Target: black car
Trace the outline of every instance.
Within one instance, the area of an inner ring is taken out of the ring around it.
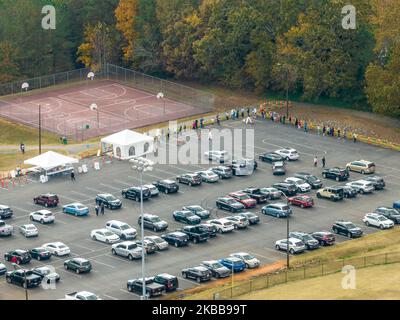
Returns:
[[[290,232],[289,235],[290,238],[295,238],[301,240],[305,245],[307,249],[307,250],[311,250],[319,248],[319,241],[317,240],[309,234],[308,233],[300,232]]]
[[[138,202],[141,200],[141,191],[143,195],[143,200],[147,200],[147,199],[151,198],[151,194],[150,189],[149,189],[145,187],[133,187],[129,188],[122,190],[122,196],[126,198],[127,199],[132,199]]]
[[[251,212],[242,212],[237,215],[245,217],[249,222],[250,225],[254,225],[259,223],[260,221],[260,220],[259,216]]]
[[[287,196],[289,196],[296,195],[297,191],[297,189],[296,185],[283,182],[279,183],[276,183],[271,186],[276,189],[277,189],[283,193]]]
[[[347,169],[345,168],[334,167],[332,168],[328,168],[323,170],[322,175],[324,178],[331,179],[338,181],[343,181],[348,180],[349,176],[349,173]]]
[[[185,278],[196,280],[198,283],[207,281],[211,280],[212,276],[212,274],[210,270],[203,266],[197,266],[195,267],[186,268],[182,270],[182,274],[183,278],[187,279]]]
[[[0,205],[0,219],[4,219],[11,218],[13,214],[13,210],[8,206],[2,205]]]
[[[6,261],[14,262],[19,265],[20,264],[26,264],[30,262],[31,261],[31,257],[28,251],[18,249],[13,251],[7,252],[5,253],[4,257]]]
[[[322,181],[315,176],[311,174],[303,172],[300,172],[295,174],[295,177],[303,180],[309,184],[312,188],[313,189],[318,189],[322,188],[323,184]]]
[[[382,206],[375,209],[374,213],[377,213],[382,215],[391,220],[396,224],[400,224],[400,213],[399,211],[395,209],[390,207],[386,207]]]
[[[160,192],[164,192],[166,194],[179,192],[179,186],[176,182],[172,180],[167,179],[165,180],[160,180],[153,183],[153,185],[157,187]]]
[[[153,281],[153,278],[145,278],[145,291],[147,296],[151,298],[152,297],[158,296],[162,295],[165,290],[165,286],[156,282]],[[140,294],[142,294],[143,290],[143,280],[141,279],[134,279],[132,280],[128,280],[127,283],[127,290],[130,292],[136,292]]]
[[[217,208],[231,212],[238,212],[242,211],[245,207],[244,205],[232,198],[228,197],[217,198],[216,204]]]
[[[371,182],[374,186],[375,190],[381,190],[385,188],[385,182],[383,178],[382,177],[374,176],[371,176],[363,178],[363,180]]]
[[[285,162],[274,162],[272,166],[272,171],[273,175],[285,175],[286,173],[286,166]]]
[[[217,233],[217,229],[216,226],[209,224],[201,224],[197,226],[203,230],[208,233],[209,238],[211,238],[216,237]]]
[[[37,247],[30,250],[29,251],[30,256],[34,259],[38,260],[39,261],[43,260],[47,260],[51,258],[51,252],[46,249],[41,247]]]
[[[177,221],[193,225],[198,224],[201,222],[201,218],[190,211],[180,210],[178,211],[174,211],[173,214],[173,218]]]
[[[121,208],[122,204],[121,200],[117,199],[116,197],[111,194],[98,194],[95,199],[95,201],[97,205],[102,205],[103,203],[105,207],[112,210]],[[140,193],[139,195],[139,201],[140,199]]]
[[[189,239],[190,240],[194,242],[194,243],[203,242],[207,241],[209,237],[208,232],[198,225],[196,226],[186,226],[180,230],[179,231],[184,233],[188,235]]]
[[[184,174],[180,175],[176,178],[179,183],[187,184],[188,186],[201,185],[202,183],[202,179],[199,175],[190,173],[186,173],[188,174]]]
[[[265,162],[271,163],[278,162],[284,162],[285,160],[283,157],[278,154],[271,152],[267,153],[264,153],[259,155],[259,160]]]
[[[82,273],[86,273],[91,271],[92,269],[92,264],[87,259],[81,258],[72,258],[74,259],[67,260],[64,262],[64,266],[65,270],[71,270],[76,272],[77,274]]]
[[[254,188],[250,187],[243,190],[241,191],[247,194],[252,198],[256,200],[258,205],[259,204],[266,203],[267,201],[267,196],[261,192],[259,188]]]
[[[331,232],[325,231],[319,231],[311,234],[311,236],[317,240],[318,240],[320,245],[323,246],[333,245],[335,242],[335,236]]]
[[[211,271],[213,277],[218,278],[223,278],[227,277],[231,274],[231,270],[228,268],[222,265],[219,261],[215,260],[210,260],[208,261],[203,261],[201,264],[201,266],[203,266],[209,270]]]
[[[205,209],[202,207],[198,205],[193,205],[189,206],[185,206],[181,209],[184,210],[190,211],[193,213],[198,216],[202,219],[206,219],[210,217],[210,211]]]
[[[342,186],[343,190],[343,194],[345,198],[354,198],[356,197],[358,193],[356,189],[350,186]]]
[[[150,229],[156,232],[166,230],[168,227],[168,223],[165,221],[160,219],[158,216],[150,214],[144,214],[143,216],[144,224],[144,228]],[[138,224],[141,225],[141,215],[138,219]]]
[[[162,285],[165,287],[165,291],[167,292],[171,292],[176,290],[179,286],[178,278],[176,276],[165,273],[157,275],[153,278],[153,280],[154,282]]]
[[[186,246],[189,244],[189,237],[188,235],[184,233],[179,231],[175,231],[167,234],[162,235],[161,237],[167,242],[171,245],[174,245],[175,247]]]
[[[14,284],[19,285],[25,288],[31,288],[36,287],[40,285],[42,281],[42,277],[33,273],[32,271],[26,270],[22,270],[18,270],[10,271],[6,273],[6,279],[7,283],[11,283]]]
[[[219,166],[211,168],[212,171],[219,176],[220,179],[228,179],[232,177],[233,176],[233,172],[232,171],[229,167],[225,166]]]
[[[358,227],[351,222],[342,220],[338,220],[333,224],[332,229],[336,234],[341,234],[350,238],[354,238],[363,236],[363,231]]]

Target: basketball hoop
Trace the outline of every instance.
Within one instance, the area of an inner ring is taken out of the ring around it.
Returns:
[[[87,76],[87,78],[93,80],[95,76],[96,75],[92,72],[89,72]]]
[[[22,90],[23,90],[27,91],[29,87],[29,83],[25,82],[23,84],[22,82],[21,89]]]

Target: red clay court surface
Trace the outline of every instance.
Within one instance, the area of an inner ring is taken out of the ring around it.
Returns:
[[[0,98],[0,116],[31,126],[38,127],[38,105],[41,105],[42,115],[42,128],[60,135],[76,139],[90,138],[115,132],[125,129],[132,129],[167,121],[195,115],[205,112],[204,109],[191,106],[165,98],[160,101],[155,95],[112,81],[105,80],[61,89],[52,89],[48,91],[35,94],[34,90],[30,95],[18,95]],[[97,112],[90,110],[89,106],[93,103],[97,104],[99,112],[99,127],[97,120]],[[90,129],[85,129],[88,124]]]

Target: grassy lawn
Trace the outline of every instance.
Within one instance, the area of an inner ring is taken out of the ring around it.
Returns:
[[[299,281],[273,287],[272,288],[258,291],[238,297],[236,299],[263,300],[336,300],[351,299],[358,300],[365,299],[369,300],[400,299],[400,289],[393,284],[400,282],[399,263],[370,267],[356,270],[356,285],[355,289],[343,289],[341,285],[342,280],[345,275],[341,273]]]

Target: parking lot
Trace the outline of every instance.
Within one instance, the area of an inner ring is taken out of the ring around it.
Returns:
[[[132,261],[112,255],[110,246],[90,239],[90,230],[103,228],[108,220],[117,219],[128,223],[140,231],[137,221],[139,216],[139,203],[123,199],[122,210],[107,211],[103,217],[94,215],[94,197],[100,193],[111,193],[121,198],[121,189],[140,184],[138,174],[131,169],[131,164],[114,160],[112,164],[104,165],[101,170],[78,176],[75,183],[66,178],[57,178],[45,184],[32,182],[24,186],[18,186],[10,190],[0,189],[0,202],[13,208],[14,216],[6,222],[16,227],[29,222],[29,213],[42,208],[34,205],[32,199],[38,194],[50,192],[58,194],[61,205],[53,211],[57,217],[54,225],[37,225],[40,233],[37,238],[26,239],[16,231],[11,237],[0,239],[0,262],[4,262],[4,252],[15,249],[29,249],[47,242],[62,241],[71,248],[71,256],[87,258],[93,263],[92,273],[79,275],[63,269],[64,258],[53,257],[44,263],[54,266],[62,279],[55,290],[45,290],[41,287],[29,290],[29,299],[59,299],[69,292],[86,290],[97,294],[104,299],[139,299],[139,295],[126,291],[126,281],[141,276],[141,261]],[[251,176],[238,177],[196,187],[181,185],[179,193],[168,195],[162,194],[145,202],[143,211],[158,215],[169,223],[169,232],[185,226],[173,220],[171,213],[185,205],[198,204],[212,210],[211,218],[231,215],[215,208],[216,197],[248,187],[266,187],[281,181],[297,172],[309,172],[321,178],[325,186],[334,185],[336,181],[323,179],[321,165],[314,169],[313,162],[314,155],[320,159],[325,153],[327,167],[342,166],[353,160],[365,159],[375,162],[377,166],[377,175],[384,177],[387,187],[383,190],[334,203],[323,199],[316,199],[314,189],[311,193],[316,205],[309,209],[293,208],[294,212],[290,220],[290,231],[312,232],[322,230],[330,230],[335,219],[345,219],[360,225],[365,234],[378,231],[364,226],[361,220],[365,213],[373,211],[377,206],[384,205],[390,206],[400,196],[400,182],[399,153],[363,144],[315,135],[267,121],[255,122],[255,154],[258,161],[258,154],[284,147],[296,148],[300,154],[300,160],[288,163],[286,177],[272,176],[270,164],[259,162],[258,170]],[[220,235],[204,243],[195,244],[191,243],[189,247],[177,248],[171,246],[168,250],[149,255],[146,259],[146,274],[150,276],[165,272],[178,276],[180,289],[184,289],[199,285],[193,281],[184,279],[179,275],[183,268],[196,265],[204,260],[217,259],[228,256],[232,252],[245,251],[255,256],[264,264],[284,259],[286,253],[276,251],[274,247],[275,241],[286,237],[286,220],[262,215],[260,205],[250,211],[260,215],[260,224],[226,234]],[[209,166],[205,164],[190,165],[156,165],[151,173],[144,173],[144,182],[150,183],[159,179],[172,178],[184,172],[200,170]],[[14,285],[7,284],[3,276],[0,280],[0,299],[25,299],[24,290]],[[75,217],[61,213],[61,206],[73,202],[79,202],[90,207],[89,217]],[[228,121],[221,126],[230,129],[245,127],[244,123]],[[361,179],[361,174],[350,172],[350,180]],[[33,260],[27,267],[31,268],[43,264]],[[335,236],[338,242],[350,240],[341,236]],[[147,235],[156,233],[146,230]],[[5,263],[10,271],[12,265]]]

